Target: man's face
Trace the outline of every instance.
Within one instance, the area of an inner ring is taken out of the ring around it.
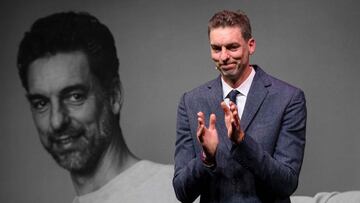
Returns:
[[[62,167],[72,172],[82,172],[90,170],[96,166],[100,157],[108,147],[111,139],[111,134],[115,121],[114,115],[111,110],[110,104],[102,92],[98,81],[91,74],[86,56],[83,52],[77,51],[76,52],[62,53],[46,57],[40,58],[30,64],[28,75],[28,98],[31,105],[32,115],[40,137],[41,142],[44,147]]]
[[[211,49],[211,56],[217,67],[220,71],[223,77],[228,78],[226,79],[236,80],[240,78],[242,72],[245,68],[249,67],[249,56],[254,53],[255,49],[255,42],[253,38],[252,38],[247,41],[242,37],[241,28],[237,27],[220,27],[218,28],[211,29],[209,36],[210,43]]]

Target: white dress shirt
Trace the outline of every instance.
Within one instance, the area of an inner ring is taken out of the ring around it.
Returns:
[[[236,99],[237,109],[238,107],[239,119],[242,116],[246,101],[248,93],[250,89],[253,79],[255,75],[255,71],[251,66],[251,72],[244,82],[237,87],[235,89],[239,91],[240,92],[237,96]],[[223,93],[223,98],[226,104],[229,105],[229,104],[230,99],[225,97],[235,88],[233,88],[226,83],[222,77],[221,78]]]

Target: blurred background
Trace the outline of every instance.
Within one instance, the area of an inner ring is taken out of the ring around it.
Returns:
[[[304,90],[307,99],[308,119],[306,151],[298,189],[295,194],[300,195],[312,195],[321,191],[343,191],[360,189],[360,79],[360,33],[360,2],[347,0],[339,1],[289,1],[285,0],[271,1],[230,0],[226,1],[196,0],[155,0],[151,1],[141,0],[104,1],[84,0],[55,0],[51,1],[39,0],[26,1],[14,0],[2,0],[0,4],[0,38],[1,42],[0,65],[0,202],[54,202],[71,202],[75,194],[68,172],[59,167],[42,147],[32,120],[30,110],[17,74],[16,59],[19,42],[35,20],[55,12],[71,10],[89,12],[109,27],[115,37],[120,63],[120,74],[125,90],[125,101],[121,117],[121,123],[126,141],[133,152],[141,158],[167,164],[173,164],[176,116],[178,102],[182,94],[218,75],[211,60],[207,34],[207,22],[215,12],[225,9],[235,10],[240,9],[247,13],[252,23],[253,35],[257,41],[256,52],[251,59],[251,63],[258,64],[267,72]]]

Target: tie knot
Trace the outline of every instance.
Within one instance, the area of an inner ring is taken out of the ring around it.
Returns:
[[[235,105],[236,103],[236,98],[237,96],[240,92],[238,90],[234,89],[227,95],[227,98],[231,99],[229,100],[232,101]]]

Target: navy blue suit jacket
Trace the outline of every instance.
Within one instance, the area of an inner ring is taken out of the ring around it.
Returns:
[[[228,138],[224,120],[224,113],[220,106],[223,94],[220,76],[216,79],[209,82],[184,94],[179,104],[177,119],[177,131],[175,155],[175,172],[173,180],[173,185],[178,199],[183,202],[192,202],[201,194],[200,202],[290,202],[289,197],[297,188],[299,174],[303,159],[305,142],[306,120],[306,107],[304,93],[299,89],[268,75],[260,67],[253,65],[256,72],[249,92],[241,120],[241,126],[245,133],[245,139],[237,146]],[[216,168],[206,168],[199,157],[202,149],[196,138],[197,122],[197,113],[200,111],[204,112],[206,119],[206,126],[208,126],[210,113],[214,113],[216,117],[216,126],[219,138],[219,143],[216,153]]]

